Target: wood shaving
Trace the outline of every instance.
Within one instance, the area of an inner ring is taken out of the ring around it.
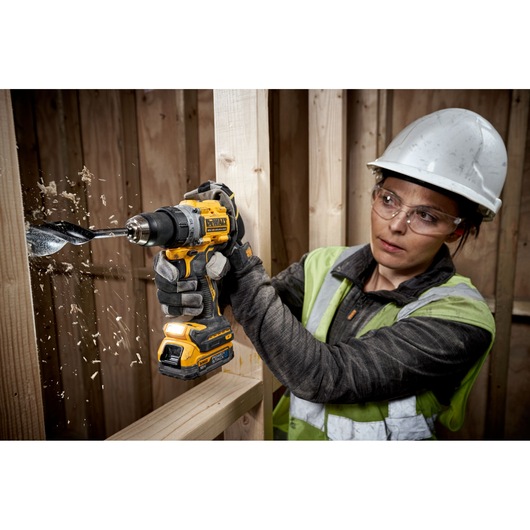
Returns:
[[[76,207],[79,204],[80,200],[76,195],[76,194],[65,192],[67,191],[63,191],[61,194],[61,196],[73,202]]]
[[[37,185],[41,191],[42,195],[53,196],[57,196],[57,187],[55,181],[50,181],[50,183],[46,186],[42,183],[37,182]]]
[[[81,180],[88,183],[90,185],[94,176],[88,169],[85,165],[83,168],[81,172],[78,172],[78,175],[81,176]]]

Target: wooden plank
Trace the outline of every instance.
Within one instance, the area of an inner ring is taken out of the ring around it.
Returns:
[[[237,203],[245,223],[246,234],[244,239],[251,243],[254,251],[263,261],[265,268],[270,272],[271,263],[270,170],[270,155],[268,121],[269,117],[267,90],[214,90],[214,99],[217,181],[224,183],[234,191]],[[235,359],[222,367],[224,371],[262,380],[264,384],[264,401],[247,414],[230,429],[225,432],[225,439],[268,439],[272,437],[272,376],[261,360],[240,326],[231,318],[236,339],[235,344]]]
[[[140,169],[142,196],[141,194],[142,211],[153,211],[160,207],[178,204],[186,192],[197,187],[199,183],[198,164],[196,160],[188,160],[188,155],[191,151],[198,157],[198,149],[187,150],[187,143],[198,142],[196,125],[192,122],[197,119],[197,111],[185,97],[182,90],[138,90],[136,94]],[[151,369],[153,400],[153,408],[161,406],[194,386],[197,382],[182,381],[159,374],[156,353],[159,344],[163,337],[163,327],[165,319],[157,299],[154,281],[148,281],[147,286],[147,302],[150,334],[149,339],[150,349],[149,354]],[[143,250],[147,267],[152,269],[153,258],[160,249],[153,247]]]
[[[486,439],[503,439],[505,430],[507,383],[511,338],[512,315],[514,298],[515,268],[517,260],[518,234],[521,198],[530,98],[530,90],[515,90],[513,95],[507,146],[508,152],[508,173],[502,196],[503,203],[500,215],[500,229],[498,251],[496,287],[496,306],[495,319],[497,330],[496,341],[492,351],[487,409],[488,413],[486,424]]]
[[[0,237],[2,258],[0,262],[0,333],[0,408],[2,412],[2,420],[0,424],[0,440],[41,440],[45,438],[43,408],[36,336],[35,321],[33,312],[29,266],[25,236],[23,208],[11,98],[9,90],[0,90],[0,177],[2,184],[2,192],[0,196]]]
[[[134,294],[132,282],[107,279],[103,280],[95,279],[98,332],[97,341],[101,351],[100,364],[92,372],[93,383],[102,385],[105,414],[106,435],[110,434],[135,421],[145,412],[145,401],[142,395],[140,372],[148,365],[148,352],[138,350],[137,343],[135,309],[133,302]],[[122,105],[119,90],[82,90],[80,94],[80,111],[85,165],[93,174],[88,199],[91,226],[102,227],[122,226],[126,219],[127,182],[124,172],[125,163],[123,146]],[[90,243],[91,259],[94,264],[110,267],[117,266],[130,267],[132,246],[123,238],[116,239],[96,240]]]
[[[308,184],[309,176],[308,133],[308,90],[273,90],[271,96],[271,219],[273,236],[272,241],[272,274],[276,274],[298,259],[309,250],[309,197]]]
[[[92,337],[97,336],[93,280],[81,272],[89,258],[89,247],[66,245],[61,251],[51,257],[46,270],[40,275],[39,283],[46,285],[46,278],[57,268],[62,269],[66,266],[65,275],[52,275],[51,296],[48,303],[53,307],[53,314],[48,323],[55,331],[55,340],[40,342],[41,357],[48,357],[46,364],[59,365],[59,373],[53,373],[46,367],[47,379],[42,383],[46,388],[46,403],[45,407],[48,439],[103,439],[105,431],[102,388],[91,378],[99,361],[99,350]],[[50,221],[65,220],[88,227],[87,185],[81,176],[83,165],[77,91],[50,90],[35,92],[36,108],[36,129],[39,148],[39,171],[34,176],[33,187],[37,188],[39,181],[47,187],[54,184],[56,193],[42,193],[43,217]],[[64,408],[65,425],[61,426],[56,416],[58,407]],[[39,323],[48,311],[40,305],[35,307],[39,314]],[[36,302],[41,298],[37,290]]]
[[[197,110],[198,132],[199,179],[200,183],[209,180],[215,180],[215,135],[214,120],[213,97],[213,90],[197,90]]]
[[[347,228],[347,244],[351,246],[361,244],[365,244],[370,241],[371,193],[375,180],[371,170],[367,168],[367,163],[372,161],[382,153],[379,138],[385,133],[380,130],[380,90],[354,90],[348,92],[348,134],[347,211],[348,215]]]
[[[259,380],[221,372],[188,391],[110,437],[109,440],[212,440],[234,423],[240,416],[257,405],[263,399],[263,383]]]
[[[347,109],[346,92],[342,90],[309,90],[309,206],[310,210],[309,233],[309,249],[320,247],[332,245],[344,245],[346,241],[346,137]]]
[[[133,323],[134,347],[135,352],[142,361],[133,372],[135,379],[134,386],[137,392],[138,406],[137,415],[143,416],[152,410],[153,405],[150,364],[149,360],[152,355],[149,340],[148,312],[146,282],[140,279],[137,271],[145,266],[145,255],[144,248],[136,245],[129,245],[130,259],[126,265],[128,273],[127,282],[131,288],[130,295],[130,305],[135,308],[131,318]],[[121,106],[121,117],[123,145],[122,173],[125,181],[125,195],[127,211],[127,219],[141,211],[142,186],[141,188],[135,90],[121,90],[119,94]]]
[[[36,329],[44,407],[45,430],[47,439],[63,438],[67,428],[67,422],[64,404],[62,397],[63,392],[57,333],[55,324],[54,305],[52,294],[53,282],[48,270],[56,272],[50,261],[41,259],[30,259],[33,306],[35,318],[39,324]],[[39,222],[44,218],[43,196],[37,184],[40,180],[37,128],[35,119],[36,92],[32,90],[12,90],[11,94],[14,116],[25,218],[27,223],[32,224]]]

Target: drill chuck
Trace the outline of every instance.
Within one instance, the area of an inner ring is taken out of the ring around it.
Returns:
[[[192,208],[184,206],[163,207],[153,212],[143,213],[135,216],[129,219],[126,224],[127,232],[127,239],[133,243],[144,246],[159,246],[165,248],[174,248],[192,244],[201,237],[199,216]]]

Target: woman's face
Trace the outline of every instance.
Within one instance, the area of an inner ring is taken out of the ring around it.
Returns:
[[[383,274],[389,279],[393,279],[396,287],[402,282],[426,271],[444,242],[451,242],[459,238],[454,233],[449,235],[431,235],[419,234],[412,231],[407,221],[407,215],[408,207],[404,207],[404,211],[400,212],[393,218],[389,220],[384,219],[372,209],[371,216],[371,248],[374,256],[379,265],[379,272]],[[458,216],[458,206],[454,200],[438,192],[411,182],[393,177],[388,177],[382,185],[387,190],[391,191],[405,204],[411,206],[429,206],[452,216]]]

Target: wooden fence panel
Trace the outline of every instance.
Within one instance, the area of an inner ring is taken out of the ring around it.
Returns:
[[[139,352],[136,346],[137,336],[135,299],[132,282],[126,280],[133,277],[130,269],[132,260],[130,244],[123,238],[96,240],[90,243],[91,262],[94,266],[129,271],[125,278],[108,277],[96,279],[94,283],[96,298],[96,315],[98,326],[97,341],[100,345],[100,364],[91,377],[102,386],[107,434],[118,430],[149,411],[141,405],[149,401],[150,387],[140,384],[142,371],[148,369],[149,364],[144,352]],[[88,187],[88,207],[90,214],[90,225],[96,228],[119,227],[126,221],[128,198],[125,172],[129,166],[124,157],[124,141],[121,118],[122,107],[119,91],[96,91],[80,91],[79,102],[83,143],[84,163],[93,176]]]
[[[495,297],[495,319],[497,331],[496,342],[491,353],[490,366],[490,380],[488,398],[488,415],[486,425],[486,436],[490,439],[502,439],[505,433],[506,413],[506,397],[508,393],[508,370],[510,362],[510,344],[512,333],[512,326],[514,299],[520,213],[521,195],[524,172],[524,164],[530,101],[529,91],[515,91],[511,106],[507,147],[508,151],[508,171],[506,184],[503,193],[503,205],[500,215],[500,228],[497,258],[497,271]]]
[[[186,161],[183,144],[179,139],[184,130],[184,119],[178,108],[178,95],[173,90],[143,91],[138,90],[136,95],[137,103],[140,163],[140,171],[142,178],[142,202],[141,211],[153,211],[159,207],[177,204],[186,190]],[[148,284],[148,309],[151,376],[153,380],[153,398],[155,408],[187,390],[191,385],[182,381],[158,375],[158,364],[156,358],[156,348],[163,337],[163,316],[156,298],[156,292],[153,281]],[[153,247],[144,251],[147,268],[151,267],[154,256],[161,249]]]

